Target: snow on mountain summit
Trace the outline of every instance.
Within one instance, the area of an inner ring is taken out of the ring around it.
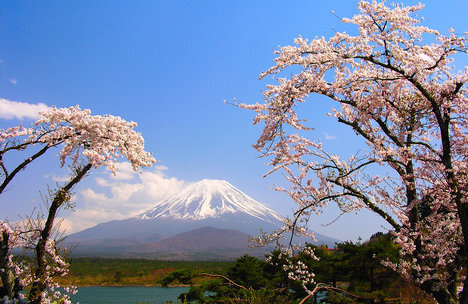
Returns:
[[[151,209],[137,216],[138,219],[173,218],[188,220],[200,220],[208,218],[218,218],[225,215],[242,213],[263,220],[270,222],[276,222],[282,219],[277,213],[251,198],[236,188],[226,181],[220,180],[211,180],[205,179],[201,181],[191,184],[179,193],[161,202]]]

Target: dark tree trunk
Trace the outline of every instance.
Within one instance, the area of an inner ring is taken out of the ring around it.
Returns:
[[[69,198],[69,194],[74,185],[78,183],[93,166],[89,164],[76,171],[75,177],[67,184],[62,188],[57,191],[50,206],[47,220],[43,229],[41,232],[41,236],[36,246],[36,254],[37,268],[35,273],[36,279],[33,284],[28,297],[31,304],[41,304],[41,293],[44,292],[47,287],[47,283],[45,282],[47,262],[46,255],[46,246],[51,234],[55,218],[58,210]]]
[[[433,296],[437,303],[442,304],[458,304],[456,290],[456,288],[451,288],[455,290],[443,289],[438,291],[434,291],[434,285],[438,282],[432,281],[427,281],[422,284],[423,285],[418,286],[424,291],[430,295]]]
[[[464,203],[459,201],[457,204],[457,208],[460,219],[462,230],[464,241],[464,248],[460,251],[462,251],[465,257],[461,260],[464,262],[465,268],[466,277],[464,281],[464,288],[460,296],[459,304],[468,304],[468,265],[468,209],[468,203]]]
[[[441,292],[432,293],[436,300],[439,304],[458,304],[456,298],[453,298],[451,294],[445,291],[439,291]]]
[[[10,256],[9,240],[10,236],[5,230],[2,234],[2,241],[0,245],[0,269],[3,269],[0,273],[3,286],[3,289],[1,293],[2,297],[5,295],[12,299],[13,293],[15,277],[14,276],[13,271],[9,266],[9,254]]]
[[[462,304],[468,304],[468,275],[467,275],[464,281],[464,287],[463,291],[460,296],[459,303]]]

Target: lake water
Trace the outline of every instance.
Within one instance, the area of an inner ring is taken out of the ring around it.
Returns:
[[[78,293],[71,297],[73,304],[77,303],[84,304],[135,304],[139,303],[150,304],[160,304],[170,300],[177,304],[177,298],[180,294],[188,291],[190,287],[172,287],[168,288],[156,287],[78,287]]]

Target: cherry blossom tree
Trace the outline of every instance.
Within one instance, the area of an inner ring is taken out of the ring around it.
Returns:
[[[415,13],[423,8],[422,4],[412,6],[394,5],[388,6],[383,2],[361,0],[358,4],[359,14],[351,18],[342,18],[342,22],[358,27],[355,35],[339,32],[329,39],[317,38],[310,41],[301,37],[295,38],[295,45],[278,48],[274,66],[261,74],[261,78],[271,75],[277,79],[277,84],[267,85],[263,103],[239,106],[256,111],[255,124],[263,124],[263,131],[254,147],[270,160],[271,172],[282,171],[290,186],[276,189],[285,192],[299,205],[293,218],[286,221],[285,231],[305,232],[309,216],[314,213],[321,213],[328,204],[334,203],[345,213],[368,209],[386,221],[392,228],[396,242],[402,246],[400,263],[386,263],[391,267],[429,293],[440,303],[468,303],[467,281],[461,270],[467,266],[468,246],[468,165],[468,94],[467,90],[468,68],[456,72],[453,62],[455,54],[467,54],[466,37],[468,33],[457,35],[452,28],[447,36],[422,25]],[[332,103],[330,113],[343,127],[352,129],[369,147],[356,155],[338,156],[325,150],[319,140],[311,139],[309,126],[305,120],[319,113],[299,113],[295,110],[300,103],[313,102],[313,95],[322,95]]]
[[[14,296],[15,286],[29,286],[28,300],[32,303],[43,303],[60,298],[66,303],[70,303],[68,293],[63,294],[54,290],[58,285],[53,281],[53,276],[66,274],[68,265],[65,261],[54,237],[57,211],[63,207],[69,206],[73,187],[85,177],[91,169],[103,166],[108,167],[112,172],[116,172],[118,159],[125,158],[132,164],[134,170],[152,165],[155,161],[152,155],[144,150],[144,141],[142,136],[134,130],[136,123],[126,121],[119,117],[108,115],[91,115],[90,110],[82,110],[76,106],[68,108],[54,108],[41,114],[41,118],[30,128],[26,128],[21,125],[5,130],[0,130],[0,195],[17,175],[32,162],[53,148],[60,149],[59,156],[61,166],[70,163],[71,173],[69,181],[55,190],[50,190],[47,197],[48,213],[44,216],[28,217],[23,221],[11,224],[6,221],[0,221],[0,274],[5,293],[10,297]],[[35,263],[20,262],[13,259],[12,248],[34,249],[35,253]],[[18,164],[13,165],[5,160],[7,155],[14,152],[28,154]],[[67,293],[74,290],[64,289]]]

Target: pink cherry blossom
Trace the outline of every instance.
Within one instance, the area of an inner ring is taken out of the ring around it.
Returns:
[[[360,0],[357,6],[361,14],[341,20],[358,28],[357,34],[337,33],[331,38],[316,38],[310,41],[302,37],[295,38],[293,46],[285,46],[276,51],[275,65],[261,74],[261,78],[272,75],[278,82],[266,86],[263,103],[239,106],[257,112],[253,124],[263,124],[263,130],[254,147],[270,160],[271,169],[267,175],[281,170],[290,186],[276,189],[288,194],[298,205],[295,215],[277,235],[282,235],[286,231],[302,232],[296,226],[306,229],[310,213],[320,214],[329,204],[335,204],[345,213],[368,209],[384,219],[392,227],[396,242],[401,245],[401,261],[396,264],[386,263],[430,294],[441,303],[468,303],[468,291],[459,292],[467,281],[460,273],[466,265],[468,245],[468,169],[466,157],[468,153],[468,93],[466,86],[468,79],[468,66],[457,72],[453,66],[454,55],[466,51],[466,35],[457,36],[452,29],[445,35],[421,25],[414,13],[424,8],[422,4],[412,6],[394,5],[388,6],[383,2]],[[321,113],[296,113],[298,103],[314,102],[314,95],[321,95],[329,98],[333,107],[330,115],[365,141],[368,147],[356,155],[339,156],[324,150],[320,141],[307,136],[312,126],[305,120]],[[387,174],[376,175],[376,169]]]

